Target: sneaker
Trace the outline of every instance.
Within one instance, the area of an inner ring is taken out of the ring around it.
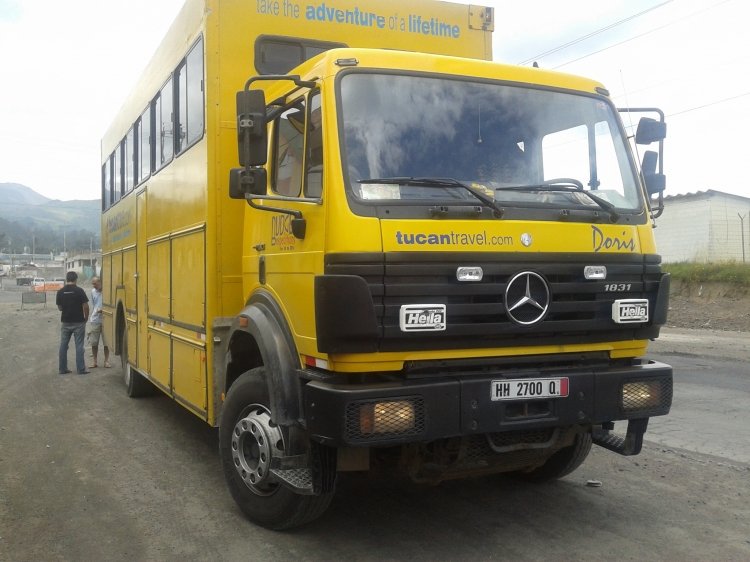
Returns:
[[[77,373],[80,375],[90,374],[90,371],[88,370],[84,371],[81,371]]]
[[[69,370],[65,370],[58,373],[61,375],[69,374],[73,371]]]

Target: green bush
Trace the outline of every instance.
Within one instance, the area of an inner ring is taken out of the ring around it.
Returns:
[[[744,287],[750,287],[750,264],[733,262],[721,263],[704,263],[681,262],[677,263],[662,264],[663,271],[671,273],[673,279],[686,282],[722,282]]]

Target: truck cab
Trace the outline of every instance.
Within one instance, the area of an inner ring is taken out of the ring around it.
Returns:
[[[644,118],[632,141],[659,148],[637,157],[606,89],[594,81],[553,72],[443,56],[358,49],[334,49],[309,61],[286,76],[252,77],[237,97],[239,163],[230,175],[230,196],[247,202],[243,232],[243,286],[248,305],[233,321],[227,346],[226,395],[221,422],[223,460],[234,498],[258,517],[258,496],[280,487],[292,494],[316,496],[319,507],[332,492],[337,470],[366,470],[385,462],[421,483],[472,475],[513,471],[533,481],[561,477],[581,465],[593,443],[624,455],[638,454],[650,417],[669,413],[672,393],[672,368],[645,358],[648,343],[666,321],[669,285],[654,244],[653,219],[664,184],[661,166],[663,119]],[[626,436],[611,433],[617,420],[627,421]]]

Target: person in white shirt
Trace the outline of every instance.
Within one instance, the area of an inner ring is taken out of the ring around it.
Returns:
[[[103,365],[106,369],[112,366],[109,362],[109,349],[102,333],[102,304],[101,281],[99,277],[93,277],[92,282],[93,287],[91,294],[91,313],[88,320],[87,329],[88,344],[92,349],[93,363],[88,368],[97,368],[99,341],[101,340],[103,347],[104,361]]]

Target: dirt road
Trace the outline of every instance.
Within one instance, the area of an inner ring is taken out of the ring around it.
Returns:
[[[711,454],[676,446],[673,436],[648,440],[640,457],[624,458],[596,448],[580,470],[552,485],[534,486],[499,477],[450,482],[437,487],[418,487],[409,483],[352,475],[342,478],[332,506],[323,519],[295,532],[276,533],[255,527],[240,515],[227,491],[220,471],[215,431],[163,396],[131,401],[125,396],[119,368],[97,369],[87,376],[57,376],[58,314],[53,305],[20,307],[18,295],[0,291],[0,560],[340,560],[605,560],[749,560],[750,552],[750,465],[718,451]],[[745,371],[746,350],[749,335],[670,329],[654,348],[657,353],[681,357],[698,353],[707,366],[718,357]],[[715,405],[709,388],[700,398],[708,409],[726,407],[723,397]],[[653,419],[649,430],[657,437],[670,418]],[[679,433],[701,431],[698,426],[671,428]],[[601,481],[602,487],[586,486],[590,479]]]

